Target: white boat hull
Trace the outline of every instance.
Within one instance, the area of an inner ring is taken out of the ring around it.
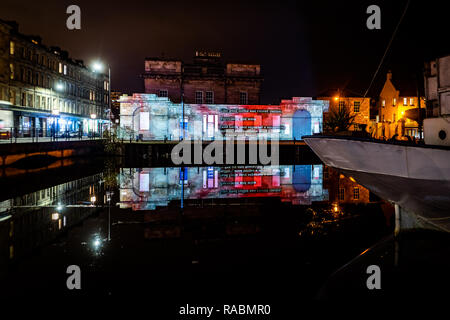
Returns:
[[[408,212],[409,217],[419,222],[417,227],[437,229],[443,231],[450,232],[450,150],[443,147],[410,146],[384,142],[379,142],[361,139],[338,137],[315,137],[304,137],[305,141],[326,165],[340,169],[344,175],[351,176],[359,183],[381,198],[397,204]]]

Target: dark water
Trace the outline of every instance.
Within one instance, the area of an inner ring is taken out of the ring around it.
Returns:
[[[0,280],[2,296],[69,296],[76,295],[128,297],[150,297],[153,304],[206,302],[215,303],[231,302],[249,304],[274,304],[301,299],[315,299],[334,271],[392,232],[392,208],[352,180],[320,164],[282,165],[275,167],[249,166],[227,167],[154,167],[142,168],[126,167],[101,160],[85,163],[71,163],[57,168],[17,175],[5,175],[3,179],[0,219]],[[68,265],[78,265],[81,270],[81,290],[67,290]],[[365,283],[367,277],[362,277],[360,282]]]

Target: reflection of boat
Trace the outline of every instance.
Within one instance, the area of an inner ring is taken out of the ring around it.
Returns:
[[[341,169],[348,175],[352,176],[361,184],[382,198],[395,203],[407,214],[402,220],[409,220],[408,228],[419,227],[436,228],[450,232],[450,148],[446,146],[415,145],[401,142],[391,142],[340,136],[310,136],[303,138],[307,143],[326,165]]]

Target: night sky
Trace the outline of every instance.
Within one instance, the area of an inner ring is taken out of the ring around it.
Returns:
[[[71,57],[84,60],[85,64],[98,59],[110,64],[112,73],[112,89],[124,92],[143,92],[143,82],[139,76],[143,71],[145,57],[162,56],[180,58],[186,62],[190,62],[196,50],[221,51],[226,61],[261,63],[264,76],[262,103],[278,104],[281,98],[289,98],[293,96],[315,96],[324,90],[332,88],[346,88],[362,94],[366,89],[407,1],[283,1],[174,1],[170,0],[160,1],[41,1],[1,0],[0,5],[0,19],[18,21],[20,33],[40,35],[47,46],[56,45],[68,51]],[[384,80],[386,71],[391,68],[395,74],[410,75],[420,72],[424,60],[450,53],[450,42],[448,38],[450,27],[444,3],[429,1],[411,1],[410,6],[379,75],[370,93],[374,95]],[[66,8],[73,3],[80,6],[82,19],[80,31],[68,31],[65,26],[67,17]],[[367,30],[366,25],[366,9],[371,3],[381,6],[381,30]]]

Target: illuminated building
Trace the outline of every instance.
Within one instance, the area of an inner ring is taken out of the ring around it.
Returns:
[[[349,129],[353,131],[361,131],[365,127],[369,126],[370,122],[370,112],[371,98],[369,97],[364,98],[354,93],[347,90],[328,90],[321,93],[318,97],[319,100],[325,100],[329,101],[329,108],[328,112],[324,112],[324,121],[326,121],[328,115],[331,110],[335,110],[336,111],[345,108],[349,111],[350,115],[355,116],[353,125]]]
[[[86,134],[90,132],[99,133],[102,124],[107,122],[107,117],[109,89],[108,75],[90,70],[81,61],[70,58],[68,52],[64,51],[57,47],[48,47],[42,44],[40,36],[30,36],[19,33],[17,23],[0,20],[0,47],[4,49],[0,53],[0,126],[4,129],[14,127],[19,137],[26,136],[50,136],[52,132],[69,131]]]
[[[390,138],[396,134],[399,136],[407,136],[419,138],[419,131],[417,119],[408,118],[408,110],[418,108],[418,95],[416,81],[412,79],[397,79],[393,78],[392,72],[388,71],[385,83],[379,97],[378,105],[379,115],[377,125],[373,135],[378,138]],[[420,108],[425,108],[425,101],[423,97],[420,97]]]
[[[113,124],[118,124],[120,121],[120,104],[119,100],[121,95],[122,95],[122,92],[112,91],[111,94],[111,120]]]
[[[193,63],[185,63],[179,59],[157,58],[146,58],[144,78],[145,93],[152,94],[162,97],[168,97],[172,102],[177,103],[181,102],[182,95],[185,103],[208,104],[259,104],[261,84],[263,80],[259,64],[234,63],[223,63],[221,53],[196,51]]]
[[[238,139],[243,138],[249,139],[254,138],[271,138],[277,136],[281,140],[301,140],[304,135],[316,134],[322,132],[322,119],[323,111],[328,109],[328,101],[314,100],[310,98],[301,98],[295,97],[291,100],[282,100],[280,105],[238,105],[173,103],[166,97],[158,97],[153,94],[135,94],[131,96],[123,95],[120,100],[120,131],[124,138],[130,137],[134,139],[138,137],[143,140],[178,140],[182,139],[207,140],[213,140],[222,139],[226,136]]]

